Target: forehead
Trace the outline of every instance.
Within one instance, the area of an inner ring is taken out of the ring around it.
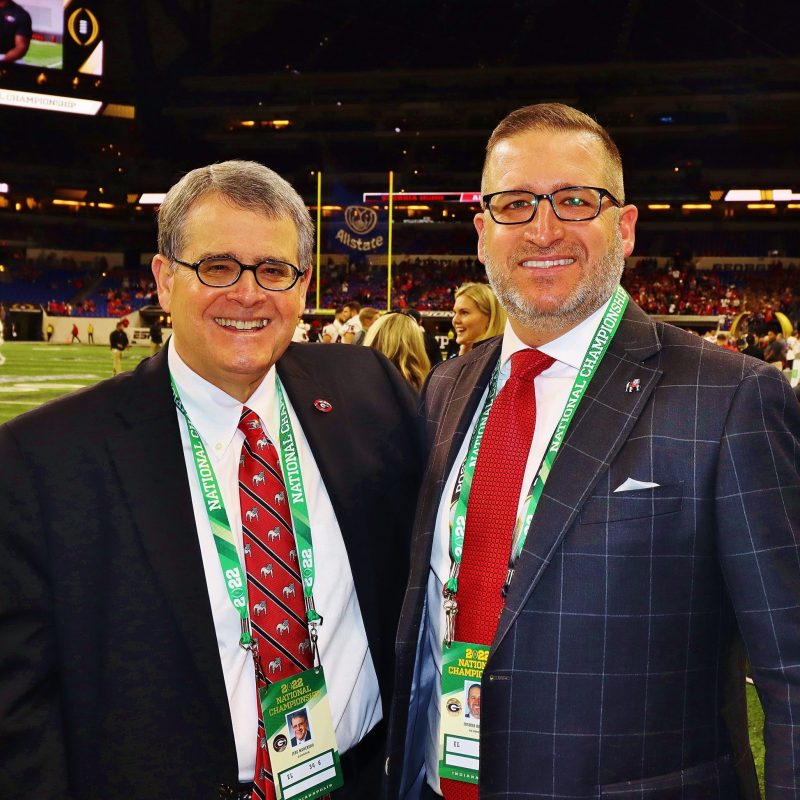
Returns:
[[[454,305],[454,308],[469,310],[477,310],[477,304],[471,297],[466,294],[463,294],[456,298]]]
[[[184,227],[185,244],[195,257],[211,254],[233,254],[242,260],[270,257],[293,261],[297,254],[298,236],[294,222],[287,217],[272,217],[261,211],[237,206],[217,194],[209,194],[198,199],[189,210]]]
[[[487,193],[509,189],[523,189],[543,193],[567,186],[580,185],[598,186],[604,188],[609,181],[610,160],[600,140],[588,131],[559,131],[547,129],[535,129],[501,140],[495,147],[487,163],[484,178],[484,188]]]

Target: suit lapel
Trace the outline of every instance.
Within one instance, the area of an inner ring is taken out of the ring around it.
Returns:
[[[497,648],[524,606],[586,499],[625,441],[661,376],[661,371],[644,365],[645,360],[658,352],[660,348],[654,325],[644,313],[630,302],[616,335],[590,384],[572,423],[546,484],[513,579],[492,647]],[[639,379],[637,391],[626,391],[629,382]]]
[[[118,412],[124,424],[124,431],[109,439],[107,446],[132,518],[138,532],[151,568],[160,585],[167,605],[171,608],[183,639],[174,646],[184,648],[188,662],[195,665],[221,718],[231,723],[203,564],[201,556],[178,422],[169,384],[166,347],[161,353],[141,366],[130,382],[130,391],[121,404]]]
[[[433,373],[424,404],[428,424],[434,426],[433,441],[425,476],[415,530],[428,539],[423,546],[419,541],[414,543],[415,558],[412,568],[425,571],[429,568],[435,523],[443,489],[465,437],[471,433],[473,418],[500,354],[502,338],[498,338],[455,360],[453,366],[460,369],[452,376],[446,375],[446,368]]]

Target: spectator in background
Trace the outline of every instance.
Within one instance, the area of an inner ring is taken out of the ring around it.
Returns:
[[[425,350],[429,360],[431,367],[442,361],[442,351],[435,336],[426,329],[422,323],[422,314],[416,309],[410,308],[407,313],[413,317],[422,331]]]
[[[122,370],[122,356],[124,352],[129,346],[129,341],[124,329],[123,321],[117,322],[115,330],[110,335],[110,343],[112,354],[112,375],[117,376]]]
[[[80,344],[81,342],[79,335],[79,330],[77,324],[73,323],[71,330],[71,343],[73,343],[77,340]]]
[[[771,363],[783,367],[783,361],[786,355],[787,349],[787,345],[781,333],[776,334],[775,330],[771,330],[767,332],[764,348],[764,359],[767,363]]]
[[[459,355],[464,355],[476,343],[502,334],[505,326],[506,316],[490,286],[480,283],[466,283],[457,290],[455,296],[453,324],[459,349]]]
[[[163,342],[163,334],[160,320],[156,319],[150,327],[149,333],[151,344],[151,355],[156,355],[161,349]]]
[[[334,320],[323,327],[321,339],[323,343],[337,343],[341,342],[345,323],[349,320],[350,312],[349,308],[343,306],[336,309]]]
[[[756,343],[756,338],[753,334],[749,333],[745,336],[745,342],[746,346],[742,349],[742,353],[760,360],[764,360],[764,356],[762,348]]]
[[[301,313],[298,317],[294,332],[292,336],[292,342],[309,342],[309,334],[310,324],[305,323]]]
[[[90,322],[87,328],[87,342],[90,344],[94,344],[94,328],[92,323]]]
[[[431,366],[425,351],[423,335],[420,327],[412,316],[404,312],[390,312],[376,319],[367,333],[364,344],[381,352],[390,360],[409,384],[419,393]]]
[[[731,344],[727,333],[721,331],[716,334],[716,344],[721,347],[728,350],[735,352],[739,352],[738,348]]]
[[[30,44],[32,32],[32,22],[30,14],[18,4],[12,0],[0,0],[0,62],[14,62],[24,57],[28,51]]]
[[[360,320],[360,312],[361,306],[359,302],[355,301],[348,301],[342,306],[349,312],[349,316],[342,329],[341,336],[341,342],[348,344],[353,343],[357,335],[361,332],[362,328]]]
[[[352,343],[358,345],[363,345],[367,332],[375,321],[379,318],[380,314],[377,308],[369,307],[363,307],[359,313],[359,318],[361,326],[361,331],[356,334]]]
[[[48,323],[46,327],[46,340],[48,343],[50,342],[54,332],[54,327],[52,323]]]

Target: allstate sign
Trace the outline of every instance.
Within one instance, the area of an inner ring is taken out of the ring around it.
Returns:
[[[357,205],[346,206],[344,213],[344,219],[347,229],[341,228],[335,233],[335,241],[349,249],[360,252],[374,252],[384,245],[384,236],[378,233],[370,238],[365,238],[369,233],[373,232],[378,223],[378,213],[373,208]]]

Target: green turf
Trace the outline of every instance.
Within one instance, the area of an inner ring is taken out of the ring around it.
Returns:
[[[47,401],[83,387],[91,385],[111,376],[111,352],[109,346],[95,345],[47,345],[43,343],[8,342],[0,347],[0,354],[5,357],[5,363],[0,366],[0,424]],[[149,356],[149,347],[135,346],[126,352],[123,358],[123,369],[132,369],[145,357]]]
[[[55,43],[32,40],[22,63],[32,66],[55,69],[56,68],[61,68],[63,63],[63,45]]]
[[[750,742],[756,766],[762,797],[765,797],[764,782],[764,766],[765,750],[762,735],[764,719],[763,711],[753,684],[747,684],[747,701],[750,736]]]
[[[47,401],[111,376],[111,352],[107,346],[77,345],[46,345],[42,343],[14,343],[2,345],[0,352],[7,360],[0,367],[0,422],[4,422],[21,413]],[[764,749],[762,737],[763,713],[753,685],[747,685],[747,697],[751,744],[763,792]],[[149,347],[134,346],[124,354],[123,369],[133,369],[141,360],[149,355]]]

